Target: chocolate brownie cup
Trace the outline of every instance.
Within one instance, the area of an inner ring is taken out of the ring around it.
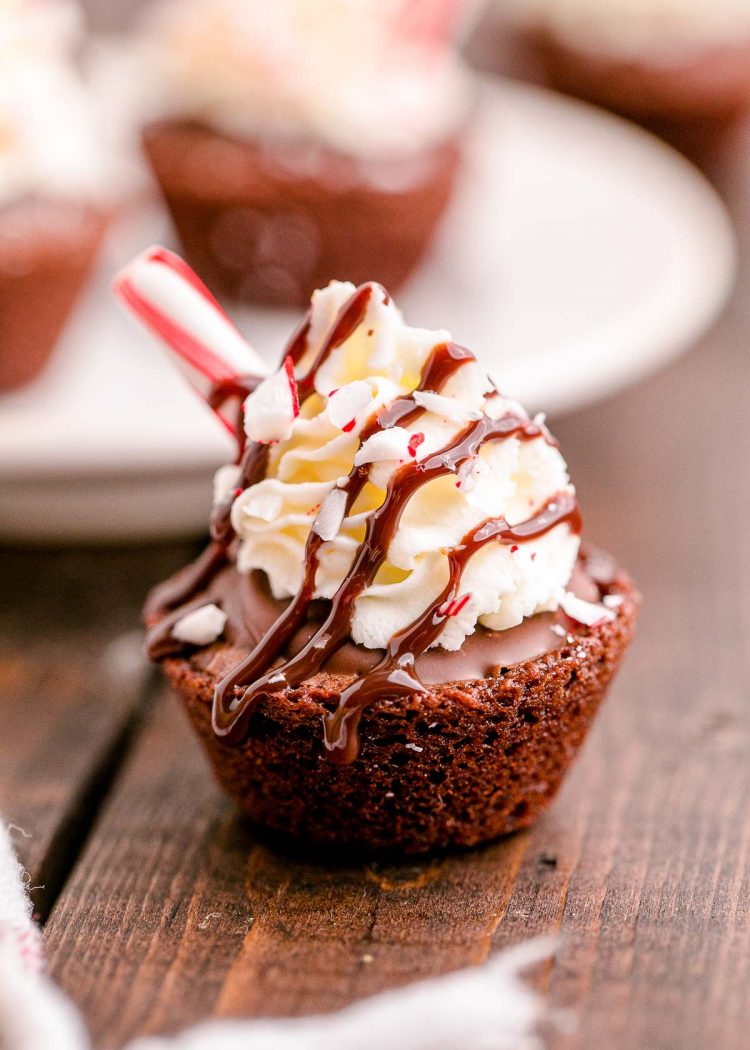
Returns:
[[[301,304],[336,275],[346,274],[354,283],[361,283],[375,270],[389,287],[400,287],[419,262],[450,198],[461,157],[457,136],[428,150],[415,161],[399,159],[370,164],[370,178],[363,178],[360,160],[318,145],[304,144],[273,148],[259,142],[230,136],[196,123],[174,121],[153,123],[144,133],[144,146],[187,258],[207,283],[229,300]]]
[[[639,601],[631,580],[607,556],[580,548],[581,516],[564,460],[541,415],[531,420],[519,404],[501,395],[469,351],[451,341],[448,332],[409,328],[383,286],[334,283],[314,294],[309,314],[283,353],[281,368],[264,379],[225,374],[205,397],[225,422],[234,418],[227,402],[239,403],[238,460],[217,472],[210,544],[198,560],[152,592],[147,604],[148,648],[180,696],[225,789],[254,821],[295,838],[358,850],[409,853],[479,842],[530,824],[549,803],[573,759],[632,637]],[[217,347],[201,349],[197,333],[217,329],[199,318],[158,317],[191,294],[196,309],[218,309],[182,265],[157,249],[136,261],[116,283],[122,299],[198,371],[217,369]]]
[[[343,767],[327,760],[321,745],[321,724],[336,710],[343,691],[354,681],[353,673],[322,672],[298,688],[261,697],[249,721],[246,741],[238,747],[227,747],[213,732],[211,715],[214,691],[219,681],[249,653],[248,645],[217,643],[189,656],[164,658],[164,671],[200,738],[220,784],[252,821],[295,838],[365,852],[416,853],[453,846],[472,846],[532,824],[549,805],[576,756],[633,635],[640,600],[627,574],[612,567],[597,591],[615,603],[615,618],[587,628],[560,615],[540,614],[534,626],[534,640],[520,638],[523,629],[512,628],[502,640],[482,632],[485,653],[481,676],[433,684],[424,692],[389,698],[386,691],[364,711],[359,730],[361,744],[357,761]],[[519,652],[549,646],[555,645],[519,661]],[[449,673],[450,660],[437,658],[433,664]],[[586,579],[586,561],[581,559],[582,581]]]
[[[619,0],[605,4],[590,0],[522,0],[510,6],[515,16],[511,20],[522,36],[524,46],[540,64],[552,86],[631,117],[679,123],[687,122],[724,121],[746,109],[750,103],[750,7],[742,0],[719,0],[708,5],[701,0]]]
[[[36,0],[32,3],[3,5],[0,11],[0,390],[12,389],[32,379],[43,367],[95,260],[111,207],[112,171],[101,145],[91,99],[76,62],[82,34],[79,8],[66,0]]]
[[[166,0],[149,20],[145,49],[165,111],[144,130],[144,149],[189,261],[215,291],[230,299],[275,304],[305,304],[315,288],[343,275],[359,284],[375,271],[392,289],[401,285],[420,260],[449,201],[460,162],[460,132],[468,111],[467,78],[448,39],[405,31],[396,16],[399,5],[372,2],[348,6],[324,0],[314,6],[298,0],[273,5],[226,0],[210,5],[189,0]]]
[[[0,390],[11,390],[27,383],[41,371],[48,359],[60,333],[88,278],[107,226],[107,218],[103,212],[63,202],[31,200],[0,208]]]
[[[677,59],[660,61],[654,58],[613,54],[579,47],[548,32],[535,33],[532,41],[550,82],[558,89],[625,115],[641,119],[657,119],[675,122],[731,119],[747,109],[750,99],[750,41],[706,47]]]

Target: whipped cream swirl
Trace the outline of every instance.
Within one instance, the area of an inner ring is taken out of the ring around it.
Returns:
[[[424,6],[435,14],[435,26],[414,25],[414,10],[400,0],[213,0],[161,0],[147,22],[143,38],[145,64],[157,84],[160,103],[167,114],[202,120],[226,133],[278,141],[311,140],[356,157],[410,156],[451,136],[466,114],[469,82],[454,48],[447,43],[450,27],[438,24],[438,16],[453,10],[452,4]]]
[[[0,6],[0,205],[35,196],[76,201],[108,201],[113,179],[113,169],[105,147],[95,95],[87,87],[75,58],[84,33],[80,9],[69,0],[6,0]],[[107,121],[117,122],[110,113]]]
[[[428,358],[451,341],[448,332],[410,328],[380,285],[371,286],[365,311],[346,338],[314,368],[327,335],[356,291],[351,284],[335,282],[313,295],[304,353],[297,363],[297,376],[311,375],[310,389],[301,387],[297,417],[291,397],[284,417],[282,380],[273,377],[251,394],[245,404],[246,427],[252,438],[280,436],[269,445],[265,477],[235,496],[230,521],[239,541],[235,565],[242,574],[258,569],[266,573],[274,596],[282,600],[297,595],[303,583],[306,545],[312,530],[320,539],[314,585],[315,598],[332,599],[349,574],[373,514],[384,504],[390,479],[406,463],[426,463],[480,420],[529,419],[520,406],[500,395],[472,355],[456,347],[454,366],[439,390],[418,389]],[[356,597],[350,631],[354,642],[378,650],[432,607],[449,582],[449,551],[488,519],[503,519],[511,527],[527,522],[557,499],[574,493],[562,456],[539,418],[526,428],[529,433],[482,442],[475,455],[419,486],[407,501],[388,545],[387,556],[370,584]],[[485,543],[468,559],[461,576],[461,590],[435,643],[454,651],[480,625],[500,631],[540,612],[559,608],[578,555],[579,537],[568,521],[561,521],[547,532],[519,544]],[[377,418],[409,396],[411,408],[407,425],[378,426]],[[238,480],[237,467],[223,467],[216,478],[217,501],[230,497]],[[344,487],[351,472],[360,466],[368,475],[348,513]]]

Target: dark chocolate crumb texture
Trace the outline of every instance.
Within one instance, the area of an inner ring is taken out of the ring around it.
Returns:
[[[173,349],[217,416],[237,435],[238,461],[217,472],[210,544],[197,561],[151,593],[146,608],[149,655],[163,661],[225,788],[251,818],[277,831],[332,845],[368,850],[414,852],[454,845],[470,845],[529,824],[553,797],[632,638],[639,600],[632,584],[607,555],[580,548],[581,515],[564,461],[546,423],[500,393],[469,351],[452,342],[448,333],[409,328],[381,285],[333,283],[313,295],[311,308],[270,375],[185,263],[161,249],[151,249],[121,273],[115,289],[132,310]]]

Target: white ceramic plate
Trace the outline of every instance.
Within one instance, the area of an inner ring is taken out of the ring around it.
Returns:
[[[687,347],[718,314],[734,281],[735,251],[731,226],[717,195],[692,166],[663,144],[627,123],[579,103],[528,86],[497,82],[485,84],[461,184],[429,258],[398,300],[408,320],[415,325],[449,328],[457,341],[474,349],[504,391],[536,410],[559,413],[594,400],[639,377]],[[49,369],[33,386],[0,400],[0,535],[29,539],[142,539],[196,533],[205,529],[211,471],[232,454],[226,435],[152,342],[121,315],[108,293],[109,275],[133,253],[165,235],[161,217],[144,214],[112,237],[89,293],[70,323]],[[257,348],[275,358],[299,317],[286,311],[247,310],[237,320]]]

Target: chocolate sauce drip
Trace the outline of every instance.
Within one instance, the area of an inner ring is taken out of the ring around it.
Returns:
[[[186,649],[186,643],[172,635],[172,630],[178,622],[190,613],[203,607],[206,603],[203,597],[184,604],[168,613],[148,632],[146,640],[146,652],[150,659],[157,660],[172,655],[176,655]]]
[[[273,627],[244,660],[219,682],[215,692],[214,719],[220,711],[227,711],[227,697],[235,698],[236,690],[251,683],[260,676],[287,647],[290,640],[306,621],[309,607],[313,599],[319,552],[324,540],[311,528],[306,544],[304,559],[304,575],[300,589]],[[452,343],[444,343],[433,348],[423,368],[417,390],[440,390],[459,367],[474,356],[469,351]],[[359,436],[361,444],[379,430],[410,423],[425,411],[411,397],[397,400],[384,410],[375,414],[364,426]],[[346,494],[344,518],[350,513],[369,476],[369,465],[363,465],[352,469],[342,489]]]
[[[571,493],[565,492],[552,497],[538,513],[519,525],[509,526],[504,518],[489,519],[464,537],[458,545],[445,551],[448,560],[449,578],[438,598],[414,623],[391,637],[385,657],[382,662],[366,675],[358,678],[342,693],[337,711],[324,719],[325,745],[331,758],[339,764],[348,764],[356,758],[359,749],[358,726],[364,709],[381,695],[395,696],[427,691],[415,670],[416,656],[431,647],[458,606],[462,607],[468,597],[458,598],[463,573],[471,557],[488,543],[521,544],[540,537],[561,523],[567,522],[576,533],[581,530],[581,518],[576,499]]]
[[[173,579],[155,588],[148,597],[144,612],[147,619],[163,614],[188,601],[206,586],[227,560],[227,551],[234,537],[231,521],[231,508],[236,494],[231,494],[212,511],[211,522],[212,542],[194,563]],[[238,461],[241,471],[238,487],[243,490],[258,481],[266,474],[268,447],[252,442],[247,448],[242,411],[243,402],[262,380],[254,376],[241,376],[215,384],[209,395],[209,404],[216,410],[233,398],[239,398],[236,434],[238,445]],[[369,284],[359,287],[340,310],[315,361],[306,374],[305,383],[313,390],[316,371],[332,351],[346,340],[363,318],[373,289],[380,286]],[[311,319],[309,312],[283,353],[282,362],[289,355],[296,364],[306,352]],[[386,292],[382,290],[386,302],[390,301]]]
[[[333,325],[305,375],[297,379],[298,396],[301,404],[314,390],[315,379],[320,368],[334,350],[344,343],[361,324],[365,316],[373,291],[377,288],[381,290],[387,301],[387,295],[381,287],[372,282],[359,286],[353,294],[343,305],[339,311]]]
[[[177,575],[154,588],[149,595],[143,612],[147,621],[157,616],[162,616],[171,610],[186,603],[197,593],[204,590],[219,570],[225,565],[227,558],[227,551],[220,543],[211,542],[195,561],[180,571]],[[145,642],[150,656],[149,642],[150,633]]]
[[[395,470],[389,481],[384,501],[368,518],[365,537],[356,554],[352,566],[332,601],[329,613],[321,626],[297,655],[261,675],[240,696],[234,695],[227,704],[228,690],[245,683],[232,674],[219,683],[214,698],[212,721],[215,734],[227,743],[240,744],[246,736],[248,723],[255,703],[260,696],[298,685],[318,672],[328,658],[348,638],[356,599],[371,584],[384,561],[404,509],[414,494],[426,483],[456,472],[463,463],[475,457],[486,442],[518,436],[522,441],[545,436],[542,428],[534,422],[511,415],[494,420],[484,415],[469,424],[450,444],[421,462],[408,463]],[[253,653],[252,669],[262,665],[269,667],[282,646],[273,626]],[[303,586],[293,602],[299,613],[312,601],[314,586],[314,569],[311,579],[307,571]],[[354,471],[347,481],[347,486],[355,476]]]
[[[237,461],[240,462],[244,451],[246,440],[243,415],[243,405],[248,396],[254,391],[261,381],[261,377],[249,375],[243,375],[215,383],[209,392],[207,400],[210,407],[216,412],[231,401],[236,401],[236,422],[234,426],[234,433],[238,446],[238,454]]]
[[[214,507],[211,517],[211,531],[212,541],[196,560],[175,577],[154,589],[148,597],[144,612],[147,620],[157,615],[161,616],[189,601],[194,595],[205,589],[209,582],[227,561],[229,548],[234,537],[234,532],[231,525],[231,508],[235,495],[231,494]],[[265,475],[269,448],[253,442],[245,450],[242,460],[239,487],[246,488],[260,480]],[[146,649],[149,656],[156,658],[164,653],[155,655],[153,649],[154,644],[161,650],[164,644],[161,640],[153,641],[154,630],[147,635]]]
[[[282,357],[282,361],[290,356],[295,367],[304,355],[307,349],[308,340],[312,317],[312,312],[309,308],[301,324],[288,343]]]
[[[245,449],[240,466],[240,473],[236,490],[224,497],[213,509],[210,520],[211,539],[226,549],[234,537],[234,532],[231,522],[231,513],[233,504],[239,491],[243,491],[260,481],[266,474],[269,450],[269,445],[251,441]]]

